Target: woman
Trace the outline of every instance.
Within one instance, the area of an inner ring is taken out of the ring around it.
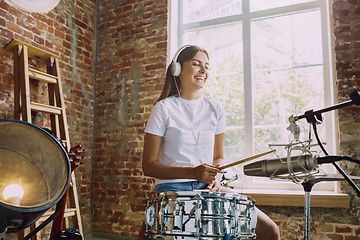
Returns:
[[[226,129],[224,108],[217,102],[201,95],[200,91],[204,86],[208,78],[209,58],[208,53],[203,49],[193,45],[186,45],[178,50],[171,64],[167,70],[165,83],[161,94],[154,106],[145,130],[145,138],[142,167],[145,175],[156,178],[156,192],[189,191],[200,189],[208,189],[215,192],[220,190],[217,175],[221,176],[222,171],[218,169],[223,159],[223,150],[224,134]],[[256,231],[257,239],[279,239],[279,231],[275,223],[257,208],[258,222]],[[144,235],[145,227],[144,223],[139,233],[138,239],[146,239]]]

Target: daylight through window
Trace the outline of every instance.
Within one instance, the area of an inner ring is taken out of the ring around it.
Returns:
[[[210,75],[202,94],[210,96],[223,104],[227,113],[227,131],[225,135],[225,162],[230,163],[271,150],[268,144],[287,144],[295,138],[287,128],[289,124],[288,118],[292,115],[299,116],[311,109],[318,110],[334,104],[334,83],[332,69],[329,20],[328,1],[289,0],[171,0],[171,6],[170,53],[171,57],[179,47],[186,44],[197,44],[210,52]],[[242,174],[242,166],[237,166],[228,171],[228,176],[239,174],[241,179],[232,184],[239,188],[303,189],[302,187],[290,181],[277,181],[262,177],[249,177]],[[324,122],[318,126],[319,134],[329,153],[336,153],[335,115],[332,111],[323,115]],[[307,123],[304,119],[298,122],[301,129],[300,139],[305,140],[311,138],[316,142]],[[337,183],[323,183],[315,185],[315,190],[334,190]],[[287,156],[283,146],[275,150],[282,156]],[[329,166],[323,170],[332,173],[333,169]],[[276,158],[276,155],[269,155],[263,158]],[[317,151],[316,146],[312,148]]]

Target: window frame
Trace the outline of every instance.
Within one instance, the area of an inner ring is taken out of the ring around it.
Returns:
[[[252,93],[252,85],[251,80],[252,76],[251,67],[251,21],[281,16],[318,9],[320,10],[321,17],[323,64],[324,96],[324,106],[330,106],[335,104],[336,89],[335,78],[334,41],[331,21],[332,17],[331,12],[331,0],[320,0],[263,10],[250,12],[250,0],[242,0],[242,12],[241,14],[184,24],[178,24],[183,22],[182,16],[183,12],[182,6],[184,0],[170,0],[169,23],[169,57],[168,62],[172,61],[170,56],[173,56],[179,47],[187,43],[183,42],[183,33],[186,31],[194,31],[214,26],[242,22],[244,70],[243,68],[244,80],[244,94],[245,107],[244,111],[245,117],[245,157],[255,156],[253,143],[254,141],[254,125]],[[324,124],[327,131],[326,143],[329,154],[336,154],[339,152],[337,126],[338,125],[336,117],[337,111],[324,113]],[[333,193],[340,193],[340,187],[339,182],[332,182],[333,186]],[[335,169],[331,168],[327,173],[335,173]],[[243,187],[251,192],[251,187]]]

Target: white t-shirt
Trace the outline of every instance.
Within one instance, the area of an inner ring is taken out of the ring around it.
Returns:
[[[144,132],[163,137],[158,161],[167,165],[178,167],[195,167],[204,163],[212,165],[213,163],[214,144],[215,136],[226,131],[225,110],[221,104],[213,100],[203,96],[196,100],[188,100],[172,96],[164,99],[155,104]],[[155,184],[171,182],[175,182],[194,181],[194,179],[170,179],[168,180],[156,179]],[[198,139],[198,145],[196,142]]]

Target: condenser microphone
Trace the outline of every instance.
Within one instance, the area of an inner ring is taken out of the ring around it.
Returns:
[[[285,157],[283,158],[269,159],[258,161],[244,166],[244,174],[248,176],[268,177],[275,176],[292,173],[301,172],[309,172],[318,168],[318,163],[316,155],[308,154],[303,155],[291,157],[290,165],[288,167],[287,158]]]
[[[269,159],[258,161],[244,166],[244,174],[248,176],[268,177],[282,175],[286,174],[301,173],[308,173],[312,171],[317,169],[319,165],[327,163],[331,163],[342,160],[347,160],[359,163],[360,165],[360,161],[346,156],[337,155],[320,157],[318,155],[307,154],[299,156],[292,156],[289,165],[288,165],[286,156],[283,158]]]

